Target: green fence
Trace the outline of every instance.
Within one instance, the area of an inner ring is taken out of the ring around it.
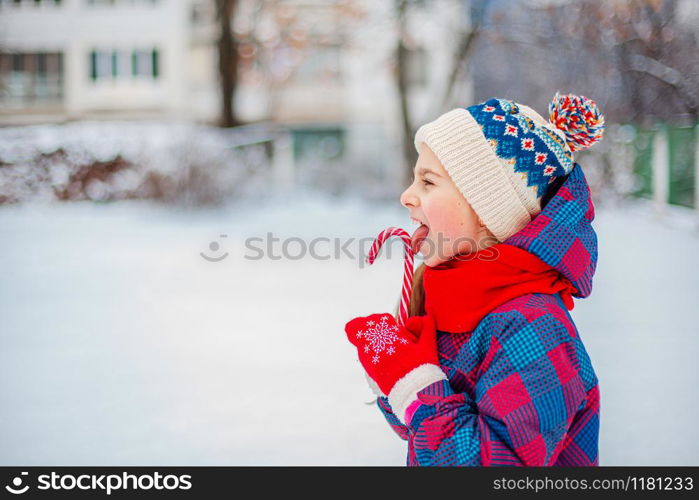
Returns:
[[[669,166],[668,203],[683,206],[694,207],[695,203],[696,150],[697,132],[699,126],[681,126],[662,124],[650,128],[637,126],[633,126],[635,132],[633,141],[634,151],[634,170],[637,180],[636,188],[634,192],[635,196],[649,198],[653,196],[652,182],[653,172],[653,143],[655,135],[661,131],[667,134],[669,156],[668,160]]]
[[[633,144],[635,149],[634,164],[634,172],[637,180],[636,187],[634,194],[639,197],[652,198],[652,152],[654,131],[638,127],[634,127],[636,133]]]
[[[693,207],[695,198],[695,161],[696,127],[668,127],[670,177],[669,186],[669,203],[686,206]]]
[[[314,155],[319,156],[324,159],[335,159],[343,156],[345,152],[345,133],[344,129],[337,127],[293,127],[292,131],[294,154],[295,161],[302,160],[309,155]]]

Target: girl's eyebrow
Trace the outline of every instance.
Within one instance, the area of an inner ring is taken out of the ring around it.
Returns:
[[[417,169],[417,174],[420,175],[427,174],[431,174],[437,177],[440,177],[440,175],[433,171],[425,167],[421,167]]]

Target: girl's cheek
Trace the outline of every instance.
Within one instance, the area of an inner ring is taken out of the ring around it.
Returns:
[[[443,236],[456,237],[467,232],[467,228],[460,212],[455,204],[451,203],[447,203],[439,206],[430,206],[430,214],[426,213],[433,228],[444,234]]]

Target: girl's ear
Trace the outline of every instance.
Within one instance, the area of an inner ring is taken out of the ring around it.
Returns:
[[[492,232],[483,222],[479,217],[478,221],[480,226],[484,231],[484,232],[488,237],[493,239],[493,240],[497,241],[497,239]]]

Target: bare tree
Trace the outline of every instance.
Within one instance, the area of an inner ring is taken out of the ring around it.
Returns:
[[[454,52],[451,67],[441,102],[440,108],[444,109],[449,106],[452,96],[454,88],[459,78],[465,78],[467,73],[468,63],[472,55],[477,42],[481,37],[485,30],[484,21],[488,7],[488,4],[483,0],[462,0],[463,8],[468,10],[469,24],[462,26],[457,35],[458,43],[457,48]]]
[[[512,94],[544,104],[550,92],[559,88],[594,95],[598,103],[603,105],[609,121],[638,123],[659,118],[669,120],[681,114],[697,117],[699,112],[699,62],[696,24],[679,18],[677,0],[619,0],[604,2],[596,0],[578,0],[557,5],[508,1],[506,12],[488,39],[489,44],[478,48],[485,62],[500,53],[504,63],[497,65],[481,65],[477,87],[503,93]]]
[[[241,48],[243,71],[262,72],[262,80],[269,87],[268,96],[273,110],[277,91],[292,79],[296,68],[300,67],[317,45],[314,35],[308,32],[308,22],[303,18],[305,11],[293,3],[276,0],[240,0],[239,16],[248,19],[244,28],[233,34]],[[421,2],[417,0],[394,0],[393,7],[387,14],[368,19],[369,15],[363,3],[355,0],[342,0],[322,7],[329,10],[331,22],[337,23],[346,49],[354,42],[363,43],[361,32],[374,22],[387,32],[395,33],[394,49],[388,53],[385,67],[393,67],[396,88],[399,101],[402,154],[406,165],[404,182],[408,181],[417,156],[412,143],[412,138],[416,130],[410,96],[413,89],[409,76],[413,64],[411,50],[405,42],[411,35],[407,26],[407,19]],[[484,0],[443,0],[447,3],[471,14],[468,23],[455,23],[452,46],[444,48],[451,52],[451,61],[447,66],[445,74],[435,80],[445,82],[444,87],[433,93],[431,108],[444,112],[454,95],[457,84],[467,76],[468,63],[483,29],[484,14],[489,3]],[[285,63],[281,69],[279,62],[282,58]],[[434,66],[429,65],[428,71],[434,71]],[[258,33],[258,27],[266,28]]]
[[[239,124],[234,108],[238,71],[238,54],[237,45],[231,29],[231,24],[234,20],[236,0],[216,0],[217,19],[220,29],[218,41],[219,71],[221,99],[220,126],[225,127],[232,127]]]
[[[357,23],[367,14],[356,0],[343,0],[314,4],[280,0],[239,0],[237,18],[242,22],[234,34],[241,56],[238,65],[241,79],[248,78],[265,86],[270,112],[276,110],[280,91],[297,77],[300,69],[311,59],[315,52],[346,43],[347,34],[355,30]],[[321,19],[323,23],[332,23],[333,31],[332,36],[319,32],[311,25]]]
[[[412,170],[417,158],[417,153],[414,148],[412,139],[416,129],[413,123],[409,97],[410,87],[407,76],[409,68],[409,53],[404,42],[407,32],[407,17],[411,7],[415,4],[415,0],[395,0],[395,12],[397,27],[397,41],[395,53],[396,65],[396,82],[400,104],[403,155],[406,166],[404,183],[409,184],[412,174]],[[482,0],[454,0],[454,2],[469,13],[469,23],[460,25],[455,33],[456,43],[453,49],[451,61],[447,70],[446,85],[442,93],[436,93],[434,109],[444,112],[450,104],[455,86],[459,80],[465,78],[469,59],[473,52],[476,42],[482,34],[486,8],[488,4]]]
[[[406,29],[406,12],[409,0],[396,0],[396,14],[398,26],[398,33],[396,51],[395,55],[396,59],[396,79],[401,113],[402,143],[404,159],[407,167],[406,172],[407,179],[403,182],[407,184],[410,178],[413,167],[417,159],[417,155],[411,140],[413,133],[413,128],[408,98],[407,65],[408,52],[405,46],[404,40]]]

